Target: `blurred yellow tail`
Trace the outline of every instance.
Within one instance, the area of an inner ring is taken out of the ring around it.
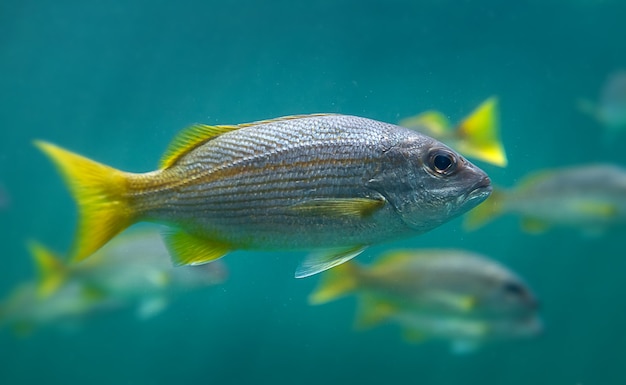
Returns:
[[[491,97],[485,101],[478,107],[465,119],[458,125],[457,129],[459,140],[456,146],[458,151],[465,154],[501,167],[505,167],[508,163],[505,150],[500,138],[498,119],[498,101],[496,97]]]
[[[309,297],[309,303],[315,305],[326,303],[337,299],[355,290],[358,286],[358,282],[359,266],[354,262],[348,261],[326,271],[321,274],[321,278],[318,286]]]
[[[30,241],[27,245],[30,252],[35,262],[39,275],[38,294],[43,297],[47,297],[53,294],[63,285],[67,278],[67,267],[57,255],[42,245],[35,241]]]
[[[56,165],[63,177],[77,204],[79,217],[75,239],[72,252],[72,260],[79,261],[86,258],[127,227],[133,222],[134,213],[128,201],[128,190],[129,174],[101,164],[43,141],[35,141],[35,145],[47,155]]]
[[[465,215],[464,228],[469,231],[475,230],[483,226],[503,213],[503,206],[504,192],[494,189],[489,197],[482,203],[475,208],[471,210]]]
[[[437,111],[427,111],[417,115],[404,119],[399,122],[400,126],[416,130],[425,134],[433,136],[443,141],[450,133],[451,125],[448,119],[441,113]]]

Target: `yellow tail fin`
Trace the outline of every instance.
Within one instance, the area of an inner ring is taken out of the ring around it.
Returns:
[[[63,176],[77,204],[79,217],[72,253],[72,260],[79,261],[85,259],[132,223],[134,214],[128,200],[128,174],[110,167],[106,166],[43,141],[35,141],[35,145],[47,155],[55,164]]]
[[[465,154],[501,167],[505,167],[508,163],[505,150],[500,138],[498,119],[498,102],[496,97],[491,97],[485,101],[478,107],[464,120],[458,125],[457,130],[460,139],[456,146],[458,151]]]
[[[339,298],[355,290],[358,285],[358,280],[359,268],[357,264],[351,261],[347,261],[326,271],[322,274],[318,286],[309,297],[309,303],[315,305],[326,303]]]
[[[59,257],[42,245],[34,241],[30,241],[27,245],[30,252],[35,262],[39,275],[38,294],[43,297],[47,297],[53,294],[63,285],[67,278],[67,268]]]
[[[483,226],[503,213],[503,206],[504,192],[494,189],[489,197],[482,203],[470,211],[465,215],[464,228],[469,231],[475,230]]]

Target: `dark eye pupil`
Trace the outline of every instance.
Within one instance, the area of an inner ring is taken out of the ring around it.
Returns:
[[[450,156],[446,155],[436,155],[433,160],[435,168],[440,171],[444,171],[448,169],[452,164],[452,160]]]
[[[515,295],[522,295],[524,291],[524,290],[519,284],[511,282],[509,282],[504,285],[504,290],[509,293]]]

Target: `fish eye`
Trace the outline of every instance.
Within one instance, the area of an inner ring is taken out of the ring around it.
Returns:
[[[457,160],[455,155],[451,152],[443,149],[437,149],[430,154],[429,162],[429,166],[435,173],[443,175],[449,175],[453,174],[456,169],[457,164]]]
[[[515,282],[508,282],[503,285],[503,289],[506,293],[517,296],[523,296],[525,292],[524,288],[519,284]]]

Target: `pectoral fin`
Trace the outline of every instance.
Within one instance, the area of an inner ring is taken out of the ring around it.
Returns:
[[[320,215],[340,217],[342,216],[351,217],[365,217],[372,214],[384,205],[386,201],[383,196],[370,198],[326,198],[314,199],[293,205],[291,209],[302,214],[311,215]]]
[[[164,241],[170,253],[172,260],[175,265],[199,265],[211,262],[222,257],[230,251],[230,247],[222,242],[196,236],[180,230],[172,232],[163,233]]]
[[[321,272],[343,263],[355,257],[363,251],[365,247],[357,246],[349,249],[329,250],[323,252],[313,253],[306,257],[297,268],[295,274],[295,278],[304,278]]]
[[[430,300],[446,306],[457,311],[465,313],[472,311],[477,305],[477,300],[475,296],[469,295],[459,295],[444,291],[436,291],[429,295]]]

